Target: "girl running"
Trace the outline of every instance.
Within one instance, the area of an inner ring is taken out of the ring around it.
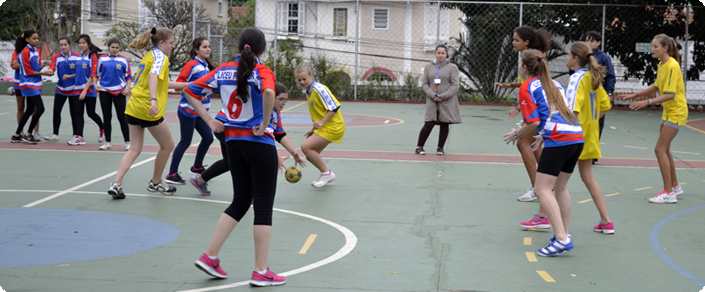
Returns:
[[[213,141],[213,133],[207,123],[199,117],[182,92],[182,97],[179,105],[177,114],[179,119],[181,136],[180,141],[173,152],[169,173],[166,177],[166,182],[174,184],[185,184],[185,182],[178,173],[178,167],[185,151],[191,145],[194,129],[198,132],[201,137],[201,141],[198,147],[194,163],[189,172],[196,174],[204,172],[203,160],[209,148]],[[186,63],[176,81],[179,82],[192,82],[205,75],[215,68],[212,64],[209,57],[211,50],[209,41],[205,38],[199,37],[192,42],[192,49],[189,54],[192,60]],[[209,94],[200,101],[208,111],[211,103]]]
[[[535,186],[535,193],[552,224],[555,234],[548,246],[538,251],[539,256],[553,256],[573,249],[573,244],[568,229],[570,221],[571,205],[570,196],[566,187],[568,181],[581,154],[583,146],[583,137],[582,130],[575,116],[564,100],[563,90],[559,83],[551,79],[547,62],[541,53],[536,50],[532,50],[523,53],[519,70],[523,76],[532,76],[521,85],[519,92],[519,98],[522,109],[524,124],[520,129],[513,129],[503,137],[506,143],[514,142],[538,129],[540,134],[533,146],[537,148],[541,142],[545,140],[544,152],[539,161]],[[551,190],[555,190],[555,199],[551,193]]]
[[[337,179],[335,175],[327,166],[319,154],[331,143],[341,143],[345,132],[345,125],[342,114],[339,110],[341,106],[335,97],[326,86],[314,80],[309,65],[303,64],[297,67],[295,72],[297,81],[302,88],[306,89],[307,101],[312,121],[313,121],[313,128],[305,134],[306,140],[302,143],[301,148],[307,158],[321,173],[318,179],[312,182],[313,188],[320,188]]]
[[[153,175],[147,187],[148,192],[159,192],[166,195],[171,195],[176,192],[176,188],[167,184],[161,177],[167,161],[174,145],[169,128],[163,121],[167,102],[168,88],[182,89],[188,84],[169,81],[169,60],[168,56],[174,48],[174,35],[172,31],[164,27],[148,30],[132,41],[129,47],[142,50],[148,48],[151,40],[152,47],[142,60],[135,74],[135,85],[131,91],[131,97],[126,106],[125,114],[129,129],[130,141],[134,144],[121,159],[115,180],[111,183],[107,192],[115,199],[124,199],[125,195],[121,186],[124,176],[141,152],[143,147],[145,130],[147,128],[160,147],[155,160]]]
[[[513,35],[513,41],[514,51],[523,52],[530,50],[538,50],[544,53],[550,49],[550,34],[544,29],[540,29],[536,30],[527,26],[522,26],[515,29]],[[528,202],[537,200],[533,189],[536,177],[536,165],[541,156],[542,148],[532,152],[530,145],[535,142],[534,138],[539,132],[533,132],[525,139],[519,140],[516,144],[521,156],[531,182],[531,187],[527,188],[525,194],[517,198],[520,201]],[[527,80],[519,73],[520,82],[513,82],[508,84],[502,83],[495,83],[499,86],[505,88],[514,88],[519,87]],[[504,113],[511,119],[514,119],[521,110],[521,107],[517,106]]]
[[[655,36],[652,42],[652,56],[660,60],[655,84],[646,89],[636,93],[622,95],[622,100],[629,100],[659,92],[659,97],[651,99],[633,102],[629,107],[636,111],[649,105],[661,103],[663,108],[659,137],[655,148],[655,152],[662,176],[664,189],[656,196],[649,199],[650,203],[664,204],[665,203],[677,203],[677,197],[685,193],[677,179],[674,161],[670,149],[671,143],[687,120],[688,112],[684,83],[680,66],[680,56],[674,39],[664,34],[660,34]]]
[[[280,285],[286,283],[286,279],[271,272],[267,266],[272,228],[272,215],[276,186],[278,157],[274,142],[274,135],[268,127],[271,120],[275,94],[274,87],[275,78],[273,72],[267,67],[261,64],[259,58],[264,52],[266,48],[265,36],[260,29],[249,27],[242,32],[237,43],[240,54],[234,62],[226,63],[190,84],[185,92],[191,105],[216,133],[225,131],[224,136],[225,143],[224,159],[228,164],[232,176],[234,196],[231,204],[220,217],[208,248],[195,263],[198,268],[216,278],[226,278],[227,274],[221,267],[217,256],[227,238],[253,204],[254,210],[255,269],[252,273],[250,284],[256,286]],[[217,89],[220,93],[223,107],[214,120],[207,112],[200,99]]]
[[[275,81],[275,89],[276,95],[273,107],[274,111],[270,125],[273,131],[275,139],[294,157],[296,165],[306,166],[305,160],[301,157],[292,143],[284,131],[281,116],[281,111],[284,107],[288,98],[288,90],[284,84]],[[226,162],[219,160],[212,165],[201,174],[195,174],[188,180],[196,187],[200,194],[207,196],[211,194],[207,187],[207,182],[223,173],[229,170]],[[224,133],[215,133],[216,138],[221,142],[221,150],[225,149]],[[280,159],[280,168],[285,167]]]
[[[84,138],[83,131],[85,125],[84,118],[84,107],[87,114],[98,126],[100,130],[99,137],[99,142],[105,141],[104,134],[104,126],[99,115],[96,113],[97,93],[93,84],[96,77],[96,70],[98,55],[101,50],[91,43],[90,37],[84,34],[79,36],[77,43],[78,47],[81,52],[76,62],[75,91],[80,94],[75,98],[77,123],[76,136],[71,140],[67,142],[70,145],[85,145],[86,143]]]
[[[111,142],[112,118],[112,105],[115,104],[116,115],[119,122],[125,143],[125,151],[129,150],[130,144],[129,129],[125,118],[126,98],[130,93],[132,79],[130,66],[127,58],[119,54],[121,44],[118,38],[111,38],[107,44],[109,52],[98,59],[96,70],[96,75],[99,80],[100,90],[100,100],[104,123],[105,144],[98,148],[101,150],[108,150],[112,148]]]
[[[42,76],[50,76],[54,73],[49,71],[41,72],[41,65],[40,52],[37,47],[39,43],[38,34],[32,30],[26,30],[17,39],[15,45],[15,50],[18,56],[18,62],[20,69],[19,84],[22,96],[26,98],[27,104],[26,108],[18,124],[13,140],[21,139],[23,141],[30,144],[36,144],[38,141],[32,133],[32,129],[35,129],[35,134],[39,134],[35,127],[45,110],[43,102],[40,95],[42,88]],[[32,118],[26,135],[21,136],[22,131],[31,115]]]
[[[55,99],[53,109],[53,132],[51,136],[44,137],[45,141],[59,141],[59,129],[61,122],[61,114],[63,107],[67,100],[69,101],[69,107],[74,133],[77,120],[75,113],[75,105],[71,97],[74,96],[74,84],[76,61],[79,55],[78,53],[71,51],[71,42],[69,36],[64,36],[59,39],[60,52],[54,55],[52,58],[49,72],[52,73],[56,72],[58,80],[55,92]]]

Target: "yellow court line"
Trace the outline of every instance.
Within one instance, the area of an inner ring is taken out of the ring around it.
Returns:
[[[307,103],[308,102],[302,102],[298,104],[286,109],[284,109],[280,112],[286,112],[292,109]]]
[[[523,245],[532,245],[532,238],[530,237],[524,237],[523,243],[525,244]]]
[[[619,192],[615,193],[604,195],[606,196],[608,196],[606,197],[617,195],[621,193]]]
[[[645,188],[641,188],[633,189],[636,191],[644,190],[653,188],[651,187],[643,187]]]
[[[529,262],[537,262],[537,259],[534,253],[532,252],[525,252],[527,258]]]
[[[526,230],[529,232],[535,232],[536,230],[536,228],[530,228]]]
[[[306,253],[314,241],[317,236],[317,234],[311,234],[308,238],[303,246],[300,251],[299,254],[306,254]]]
[[[547,282],[555,282],[555,280],[545,271],[535,271]]]
[[[683,185],[688,183],[685,182],[682,182],[680,183],[679,184]]]
[[[699,129],[686,124],[683,126],[685,126],[690,129],[701,133],[705,134],[705,131]]]
[[[581,203],[580,204],[588,202],[593,201],[593,199],[588,199],[580,201],[577,203]],[[604,195],[605,197],[614,196],[620,194],[620,192],[616,192],[618,193],[615,193]]]
[[[585,200],[577,202],[580,204],[588,202],[594,200],[592,199],[587,199]]]

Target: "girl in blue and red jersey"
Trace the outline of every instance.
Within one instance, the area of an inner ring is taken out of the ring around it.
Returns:
[[[126,145],[125,150],[129,150],[130,144],[129,130],[125,115],[126,103],[126,97],[130,92],[132,80],[131,69],[127,58],[119,54],[120,46],[120,41],[116,38],[111,38],[107,44],[109,53],[98,58],[96,69],[96,73],[100,87],[99,93],[104,125],[105,144],[98,148],[101,150],[107,150],[112,148],[111,141],[111,133],[112,105],[115,104],[116,115],[121,127],[122,134]]]
[[[523,53],[519,70],[523,76],[532,76],[521,85],[519,92],[519,97],[524,121],[524,125],[519,129],[513,129],[504,136],[506,143],[515,142],[523,136],[538,130],[537,141],[531,145],[533,150],[540,147],[541,142],[545,142],[544,149],[539,161],[534,191],[543,209],[546,213],[553,227],[555,234],[548,246],[538,251],[539,256],[553,256],[573,249],[572,239],[568,232],[568,228],[570,220],[570,196],[566,187],[569,179],[581,154],[584,142],[582,130],[573,112],[567,105],[562,88],[557,82],[551,79],[547,62],[541,53],[536,50],[531,50]],[[555,190],[555,199],[551,194]]]
[[[38,34],[32,30],[25,30],[21,36],[16,41],[15,46],[15,50],[18,55],[18,61],[20,68],[19,84],[22,96],[26,98],[27,104],[26,108],[20,120],[17,129],[11,140],[20,139],[26,143],[35,144],[38,142],[32,134],[32,129],[34,129],[45,110],[43,102],[40,95],[42,88],[42,76],[49,76],[54,74],[48,71],[41,73],[41,65],[40,52],[37,47],[39,43]],[[21,136],[22,130],[31,116],[32,118],[26,135]]]
[[[20,80],[20,67],[19,62],[17,57],[18,55],[16,50],[13,50],[12,57],[10,63],[11,67],[14,71],[13,90],[16,97],[17,105],[17,110],[16,112],[17,120],[18,125],[24,112],[25,110],[25,98],[22,94],[19,84]],[[11,143],[19,143],[23,142],[21,138],[24,134],[22,132],[20,136],[12,136]],[[35,132],[38,132],[39,128],[39,121],[34,128]]]
[[[226,63],[190,84],[185,90],[187,98],[200,117],[206,121],[215,133],[225,131],[226,150],[223,157],[228,163],[233,182],[234,200],[221,216],[208,248],[195,263],[197,267],[213,277],[226,278],[227,274],[220,266],[217,256],[225,241],[253,203],[254,213],[255,268],[250,281],[250,285],[261,286],[281,285],[286,282],[285,278],[270,271],[267,265],[272,226],[272,215],[276,186],[278,163],[278,155],[274,144],[275,140],[272,129],[268,127],[271,119],[275,94],[275,76],[269,68],[261,64],[258,57],[264,53],[266,46],[265,36],[260,29],[249,27],[242,32],[237,42],[240,54],[234,62]],[[199,99],[216,89],[220,92],[223,108],[213,120]]]
[[[59,141],[59,129],[61,122],[61,113],[64,105],[69,99],[69,108],[74,132],[75,133],[77,122],[75,114],[75,105],[73,101],[70,97],[74,95],[74,84],[76,61],[79,54],[71,51],[71,42],[69,36],[64,36],[59,39],[60,52],[53,56],[50,65],[50,73],[56,73],[58,78],[55,94],[55,99],[53,109],[53,131],[51,136],[43,137],[48,141]]]
[[[96,70],[98,55],[101,50],[91,43],[90,37],[84,34],[79,36],[77,43],[80,53],[76,62],[75,90],[78,96],[75,97],[76,105],[76,115],[78,119],[76,133],[74,138],[67,143],[70,145],[85,145],[86,143],[84,138],[83,131],[85,125],[84,118],[84,107],[87,114],[98,126],[100,130],[99,142],[104,142],[104,128],[102,120],[97,114],[95,110],[97,101],[97,93],[93,85],[96,77]]]
[[[213,141],[213,133],[207,123],[199,117],[182,92],[182,97],[180,101],[177,114],[180,122],[180,126],[181,138],[172,155],[170,170],[166,178],[166,183],[179,184],[185,184],[185,182],[178,173],[178,168],[181,160],[187,148],[191,145],[194,129],[198,132],[201,138],[197,151],[194,163],[189,170],[193,174],[201,173],[205,170],[203,166],[203,160],[209,148]],[[215,67],[212,65],[209,57],[211,50],[209,41],[203,37],[197,37],[192,43],[192,49],[189,54],[192,60],[186,63],[180,73],[177,82],[192,82],[212,71]],[[200,100],[206,110],[209,110],[211,101],[209,94]]]

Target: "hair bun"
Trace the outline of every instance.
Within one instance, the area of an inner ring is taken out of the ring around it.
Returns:
[[[153,27],[151,30],[151,34],[154,35],[158,32],[157,31],[156,27]]]

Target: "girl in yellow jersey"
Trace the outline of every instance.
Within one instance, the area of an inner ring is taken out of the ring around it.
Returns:
[[[631,99],[659,92],[659,96],[652,99],[633,102],[629,107],[634,110],[638,110],[652,104],[662,103],[663,111],[659,137],[655,149],[656,156],[658,161],[663,181],[664,189],[656,196],[648,200],[652,203],[677,203],[677,196],[682,195],[683,191],[677,179],[674,161],[670,149],[671,143],[679,131],[680,127],[686,123],[688,115],[687,102],[685,96],[685,88],[680,65],[680,56],[674,39],[664,34],[659,34],[652,40],[652,56],[660,59],[655,84],[646,89],[636,93],[623,95],[622,99]]]
[[[316,188],[322,187],[336,179],[335,175],[326,165],[319,154],[331,143],[341,143],[345,130],[345,124],[341,112],[339,111],[340,105],[335,97],[326,86],[314,80],[310,69],[308,65],[303,64],[296,67],[296,75],[297,81],[302,88],[306,89],[307,101],[312,121],[313,121],[313,128],[304,135],[308,138],[302,143],[301,148],[309,161],[321,171],[321,176],[311,184]]]
[[[576,42],[570,48],[567,60],[568,68],[575,71],[570,77],[569,84],[566,89],[566,101],[569,107],[573,109],[583,132],[584,140],[584,146],[578,161],[578,166],[582,180],[588,189],[601,217],[601,222],[592,230],[607,234],[614,234],[614,225],[609,218],[602,191],[592,174],[592,160],[601,158],[601,150],[599,142],[599,120],[611,106],[608,94],[601,85],[606,73],[606,69],[600,65],[592,54],[592,48],[585,42]]]
[[[162,122],[167,102],[168,88],[183,89],[188,83],[169,82],[169,61],[168,56],[174,48],[174,37],[173,32],[166,28],[152,28],[133,40],[129,47],[139,49],[146,49],[149,45],[150,39],[153,46],[143,58],[135,74],[134,86],[131,91],[131,97],[126,106],[125,112],[130,134],[131,146],[121,160],[115,180],[110,185],[107,193],[115,199],[124,199],[125,197],[121,186],[124,176],[141,152],[143,148],[145,128],[147,128],[161,147],[156,156],[153,176],[147,187],[148,191],[170,195],[175,192],[176,188],[167,184],[161,177],[170,154],[175,146],[168,126]]]

